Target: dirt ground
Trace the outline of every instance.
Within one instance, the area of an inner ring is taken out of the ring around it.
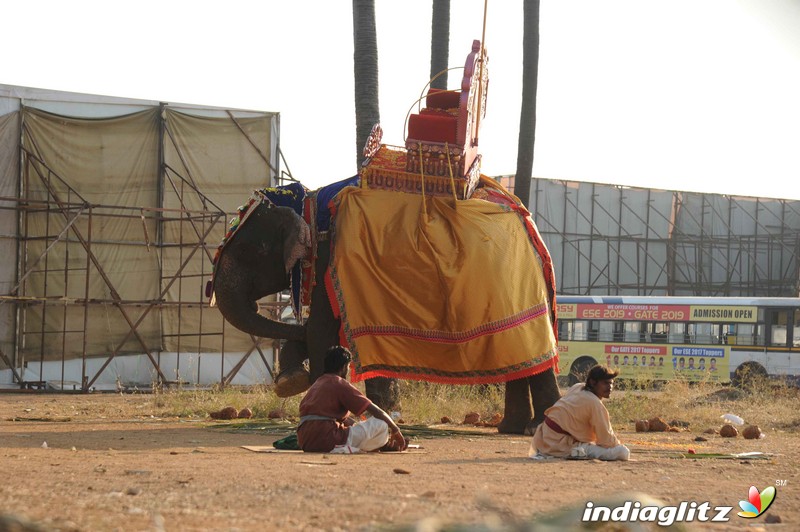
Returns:
[[[635,433],[632,426],[618,428],[621,439],[633,449],[631,462],[567,461],[535,461],[527,458],[529,437],[497,435],[492,429],[481,429],[485,434],[414,439],[422,448],[403,453],[365,454],[351,456],[295,453],[255,453],[241,446],[269,446],[280,434],[242,433],[213,427],[212,419],[191,421],[155,417],[149,396],[112,394],[68,395],[4,393],[0,395],[0,516],[0,530],[12,530],[16,520],[44,530],[170,530],[438,530],[451,523],[482,525],[484,530],[517,529],[531,520],[570,507],[580,515],[587,501],[626,500],[629,492],[644,493],[672,506],[684,501],[735,507],[726,524],[690,523],[687,529],[798,529],[800,525],[800,448],[797,434],[770,430],[761,440],[727,439],[708,434],[706,442],[694,442],[701,429],[675,433]],[[760,490],[777,484],[777,496],[768,512],[750,521],[736,516],[739,500],[746,499],[751,484]],[[769,460],[675,458],[691,447],[698,453],[761,451],[773,455]],[[578,516],[565,516],[558,528],[580,526]],[[766,523],[779,517],[781,524]]]

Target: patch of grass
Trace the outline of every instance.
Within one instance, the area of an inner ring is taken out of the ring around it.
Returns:
[[[476,412],[480,414],[482,420],[488,420],[496,413],[502,413],[504,409],[504,385],[448,385],[410,381],[403,381],[401,388],[402,416],[405,423],[432,424],[440,423],[443,417],[449,417],[453,423],[461,423],[467,413]]]
[[[221,389],[217,387],[203,390],[165,390],[155,392],[152,397],[153,405],[162,417],[207,417],[210,412],[218,411],[227,406],[232,406],[239,410],[247,407],[252,410],[254,418],[267,418],[270,412],[277,411],[284,412],[287,417],[297,417],[301,395],[285,399],[277,397],[268,386],[252,386],[250,387],[228,387]]]
[[[407,423],[426,424],[440,423],[442,417],[447,416],[455,423],[460,423],[468,412],[478,412],[483,420],[491,418],[494,414],[503,412],[504,398],[504,389],[503,385],[467,386],[445,385],[402,380],[400,388],[403,420]],[[288,418],[299,417],[299,405],[302,395],[284,399],[278,398],[268,386],[228,387],[224,389],[214,388],[206,390],[165,390],[154,393],[152,399],[155,412],[161,417],[207,417],[210,412],[218,411],[227,405],[240,409],[248,406],[253,412],[255,418],[267,418],[270,412],[281,411]],[[364,388],[361,383],[356,386],[363,392]]]
[[[784,382],[764,379],[757,379],[740,389],[727,387],[711,382],[690,382],[679,378],[665,383],[656,391],[642,383],[629,387],[624,391],[616,391],[606,403],[614,425],[621,428],[638,420],[660,417],[669,423],[674,420],[688,422],[693,429],[718,428],[724,424],[720,417],[728,412],[744,419],[746,423],[758,425],[762,430],[777,428],[783,430],[799,430],[800,422],[796,413],[800,389]]]
[[[723,423],[719,416],[730,412],[741,417],[749,424],[756,424],[764,431],[775,429],[800,432],[800,416],[797,411],[800,389],[793,385],[764,379],[755,381],[742,389],[727,387],[711,382],[690,382],[686,380],[676,379],[655,387],[653,382],[639,381],[627,382],[624,390],[616,390],[605,403],[610,413],[613,425],[620,430],[632,430],[636,420],[660,417],[667,422],[675,421],[688,422],[691,431],[702,430],[709,427],[718,429]],[[445,415],[455,423],[461,423],[467,413],[478,412],[483,421],[504,410],[504,385],[455,386],[411,381],[400,381],[401,417],[406,424],[425,425],[439,424]],[[302,395],[284,399],[278,398],[268,385],[249,387],[228,387],[224,389],[159,391],[150,396],[154,414],[165,417],[207,418],[209,413],[230,405],[239,409],[250,407],[256,419],[266,419],[272,411],[284,412],[284,418],[293,419],[299,417],[299,405]],[[364,390],[362,383],[356,386]]]
[[[740,412],[735,412],[751,424],[759,425],[762,429],[769,428],[779,428],[797,431],[800,427],[797,405],[800,404],[800,389],[784,381],[780,381],[761,379],[743,389],[743,398],[734,404]]]
[[[664,384],[660,390],[636,389],[630,389],[613,393],[610,399],[606,403],[614,425],[621,428],[626,424],[633,424],[636,420],[660,417],[667,422],[676,421],[688,422],[692,426],[708,424],[716,417],[712,424],[717,424],[719,417],[723,412],[713,415],[714,410],[694,403],[695,399],[709,393],[709,386],[705,383],[698,383],[693,385],[684,380],[673,380]]]

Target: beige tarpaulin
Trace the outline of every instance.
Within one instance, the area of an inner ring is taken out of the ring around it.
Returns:
[[[67,118],[27,108],[23,111],[26,133],[23,137],[23,147],[40,159],[42,164],[29,157],[24,192],[26,198],[46,200],[51,196],[57,201],[79,204],[84,200],[95,205],[157,206],[158,134],[157,109],[115,118],[96,120]],[[73,224],[85,239],[91,238],[91,249],[122,300],[146,301],[156,298],[160,278],[158,254],[142,245],[144,241],[142,221],[132,218],[99,216],[90,220],[88,213]],[[84,307],[49,302],[45,305],[30,306],[24,324],[26,336],[24,350],[28,355],[38,354],[43,347],[44,358],[60,358],[62,338],[60,334],[40,335],[43,313],[46,331],[77,331],[66,333],[66,355],[81,355],[83,348]],[[86,252],[73,232],[68,232],[60,244],[53,247],[46,255],[47,270],[40,268],[28,277],[26,293],[47,297],[83,298],[86,291]],[[118,309],[111,305],[90,306],[87,324],[87,354],[105,355],[115,350],[129,329]],[[57,235],[78,210],[74,208],[65,215],[57,211],[28,214],[26,231],[29,237]],[[136,328],[149,349],[159,350],[162,333],[157,313],[152,313]],[[104,300],[112,299],[111,289],[94,267],[90,267],[88,278],[88,298]],[[45,240],[29,240],[28,257],[37,258],[51,242]],[[144,347],[132,337],[121,351],[144,352]],[[138,317],[142,308],[126,307],[130,314]],[[149,233],[155,235],[155,224],[149,219]],[[38,343],[43,337],[45,345]]]
[[[155,108],[111,118],[76,118],[57,115],[24,106],[21,112],[0,117],[1,150],[19,149],[4,138],[19,134],[18,115],[22,115],[24,162],[21,198],[51,202],[51,209],[27,209],[20,231],[26,240],[24,293],[38,300],[23,306],[21,352],[28,358],[50,360],[82,356],[107,356],[113,353],[142,353],[146,351],[218,352],[223,349],[221,332],[225,326],[224,352],[247,351],[253,344],[249,337],[226,325],[217,310],[205,308],[204,285],[211,273],[211,258],[226,229],[226,216],[247,199],[252,189],[269,185],[270,167],[268,161],[274,115],[263,113],[240,116],[197,116],[167,108]],[[0,167],[3,189],[17,182],[17,168]],[[8,252],[15,255],[15,241],[2,241]],[[92,262],[80,240],[90,241]],[[77,304],[86,297],[106,304]],[[213,227],[208,212],[219,213]],[[164,172],[160,175],[160,161],[163,156]],[[7,154],[0,161],[16,160]]]
[[[166,125],[168,137],[165,141],[164,159],[168,167],[163,206],[168,209],[181,209],[179,197],[186,198],[183,207],[190,210],[199,210],[207,207],[196,194],[169,194],[173,186],[187,188],[188,184],[176,183],[174,171],[186,177],[194,186],[226,212],[235,212],[238,206],[246,202],[252,190],[266,186],[270,170],[267,162],[249,142],[247,136],[258,146],[270,146],[271,122],[263,117],[230,119],[194,116],[168,109],[166,113]],[[180,337],[181,348],[215,352],[222,350],[221,336],[203,336],[201,345],[185,343],[191,338],[173,335],[186,330],[198,330],[201,319],[203,331],[221,327],[219,311],[199,308],[181,308],[166,306],[162,312],[163,323],[166,334],[164,345],[166,350],[177,350]],[[195,300],[211,272],[211,263],[215,250],[211,245],[210,257],[200,251],[183,270],[183,275],[195,275],[204,282],[176,282],[171,285],[165,297],[168,302]],[[169,242],[197,240],[197,232],[204,233],[206,228],[195,224],[167,222],[163,227],[165,240]],[[186,249],[172,247],[163,249],[163,265],[165,278],[175,273],[186,257]],[[253,343],[242,334],[226,336],[225,350],[246,350]],[[221,220],[207,241],[215,245],[221,241],[227,227],[227,220]],[[242,186],[247,187],[248,193],[242,196]],[[227,324],[226,332],[235,330]],[[240,132],[239,127],[246,133],[247,137]]]

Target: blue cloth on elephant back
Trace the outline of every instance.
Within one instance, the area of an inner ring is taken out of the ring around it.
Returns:
[[[306,196],[306,189],[300,182],[295,182],[284,186],[261,189],[261,193],[274,205],[288,207],[292,208],[298,215],[302,216],[303,210],[303,203]]]
[[[360,179],[358,175],[346,179],[326,186],[319,189],[316,194],[317,202],[317,214],[316,218],[317,228],[318,232],[328,231],[330,226],[331,216],[329,205],[330,201],[344,188],[350,186],[359,186]]]

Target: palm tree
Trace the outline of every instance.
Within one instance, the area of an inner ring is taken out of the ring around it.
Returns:
[[[363,157],[362,152],[373,126],[380,122],[379,101],[378,58],[374,0],[353,0],[354,69],[356,126],[357,160],[357,167],[361,164]]]
[[[538,83],[539,37],[539,24],[540,0],[524,0],[523,15],[524,20],[523,33],[523,74],[522,97],[518,149],[518,156],[514,192],[526,207],[529,205],[535,139],[537,87]]]
[[[357,158],[357,169],[363,161],[363,149],[374,125],[380,122],[379,102],[378,54],[377,47],[375,5],[375,0],[353,0],[354,66]],[[400,409],[399,387],[396,379],[380,377],[366,380],[365,386],[368,396],[379,406],[389,412]]]
[[[431,32],[431,62],[430,75],[429,79],[433,79],[438,73],[444,71],[440,77],[431,82],[431,88],[443,89],[447,89],[447,71],[449,60],[449,36],[450,14],[450,0],[433,0]]]
[[[530,200],[530,190],[534,152],[536,116],[536,98],[538,78],[539,31],[540,0],[523,0],[523,79],[517,166],[514,192],[527,208]],[[550,390],[543,390],[538,386],[534,386],[531,378],[508,381],[506,392],[506,401],[512,403],[522,401],[525,395],[533,396],[533,404],[547,404],[550,397],[558,397]],[[534,419],[543,419],[543,410],[536,409]],[[502,425],[497,428],[501,432],[507,432],[506,428]]]

